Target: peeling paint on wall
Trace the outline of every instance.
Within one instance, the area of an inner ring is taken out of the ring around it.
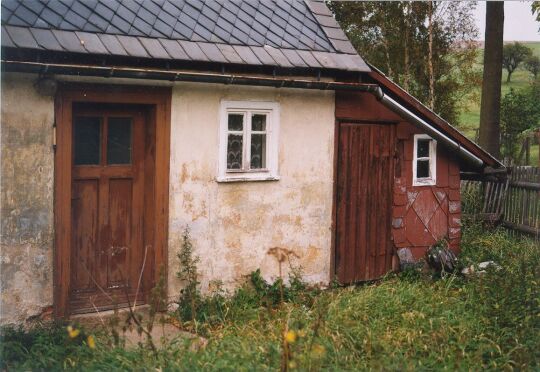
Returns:
[[[175,275],[178,269],[178,254],[183,228],[189,225],[197,256],[201,257],[200,268],[203,291],[207,291],[211,280],[219,279],[229,288],[240,283],[248,273],[259,268],[267,280],[278,276],[277,260],[266,252],[273,247],[283,247],[295,252],[294,264],[303,268],[304,278],[312,283],[329,282],[333,190],[334,92],[194,84],[176,84],[173,90],[171,128],[169,259],[169,296],[177,298],[181,285]],[[53,212],[54,156],[52,148],[52,127],[54,119],[54,98],[38,96],[33,87],[37,75],[5,73],[2,82],[2,115],[1,210],[2,224],[0,264],[1,274],[1,323],[19,323],[51,307],[53,299]],[[279,181],[255,182],[217,183],[219,107],[221,99],[275,101],[281,104],[281,116],[279,146]],[[117,79],[76,78],[77,81],[112,83],[127,83]],[[285,266],[284,275],[289,273]]]
[[[203,291],[208,290],[211,280],[221,280],[227,289],[238,285],[249,272],[260,268],[265,279],[277,278],[278,266],[275,258],[266,252],[273,247],[282,247],[294,251],[299,258],[293,260],[295,265],[302,266],[305,279],[311,282],[328,282],[330,270],[332,190],[333,173],[334,99],[333,92],[322,92],[268,88],[247,88],[205,85],[183,84],[173,88],[171,131],[171,166],[169,248],[169,294],[173,297],[178,295],[181,286],[174,274],[178,271],[177,254],[180,248],[181,232],[186,225],[190,227],[195,250],[201,261],[199,266]],[[281,112],[279,148],[279,181],[222,183],[216,183],[218,157],[219,109],[221,100],[278,101]]]
[[[52,97],[44,97],[37,94],[33,86],[37,75],[2,73],[1,127],[1,190],[0,287],[1,295],[0,324],[20,322],[38,313],[52,304],[53,207],[54,154],[52,148],[52,127],[54,120],[54,102]]]

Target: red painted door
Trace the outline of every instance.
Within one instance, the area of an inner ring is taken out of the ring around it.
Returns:
[[[69,301],[70,313],[77,313],[108,309],[133,303],[136,297],[138,303],[143,302],[148,289],[141,272],[144,259],[143,244],[144,168],[144,147],[145,117],[141,111],[107,106],[107,108],[74,108],[72,124],[72,146],[71,259]]]
[[[394,125],[384,124],[366,124],[340,123],[339,130],[337,169],[336,224],[336,243],[335,262],[338,279],[342,283],[349,283],[378,279],[391,270],[392,258],[391,228],[392,206],[392,193],[394,173],[394,159],[396,142]]]

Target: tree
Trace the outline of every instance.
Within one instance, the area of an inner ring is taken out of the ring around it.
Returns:
[[[539,23],[540,21],[540,1],[534,1],[531,6],[532,13],[535,14],[536,12],[536,19]],[[539,26],[539,30],[540,32],[540,28]]]
[[[502,63],[504,68],[508,71],[507,79],[507,83],[509,83],[511,78],[511,74],[517,69],[518,66],[530,56],[532,55],[532,50],[526,46],[518,42],[513,43],[504,45],[503,50],[503,59]]]
[[[438,1],[428,2],[389,1],[375,2],[368,1],[350,2],[334,1],[328,4],[351,41],[362,57],[381,70],[390,78],[450,122],[457,122],[461,106],[469,100],[480,80],[479,71],[474,68],[477,51],[476,37],[477,31],[472,13],[475,3]]]
[[[486,5],[486,21],[485,40],[484,63],[481,104],[480,119],[479,142],[482,147],[496,157],[499,157],[500,151],[500,112],[501,90],[502,61],[503,49],[504,13],[504,2],[494,1],[488,1]]]
[[[523,133],[540,126],[540,107],[538,103],[540,100],[540,87],[536,81],[530,87],[518,91],[511,89],[503,98],[501,104],[501,120],[502,154],[506,160],[512,162],[516,160],[516,156],[520,146],[519,138]]]
[[[533,75],[535,80],[537,79],[538,74],[540,71],[540,58],[537,56],[530,55],[525,61],[525,66],[528,71]]]

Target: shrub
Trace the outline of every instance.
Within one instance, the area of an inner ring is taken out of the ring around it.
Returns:
[[[189,229],[185,227],[182,237],[182,245],[180,251],[177,256],[180,262],[180,268],[176,276],[183,282],[184,287],[181,291],[178,303],[179,306],[178,311],[181,319],[185,321],[190,320],[195,321],[197,317],[197,308],[199,307],[201,300],[201,292],[200,294],[197,266],[200,260],[198,256],[194,256],[193,247],[191,240]]]
[[[27,329],[20,327],[3,327],[0,332],[0,370],[8,370],[14,367],[24,370],[58,370],[76,366],[80,358],[87,358],[92,355],[92,351],[87,345],[87,333],[77,325],[75,337],[70,337],[66,329],[67,323],[58,323],[49,323],[37,325]]]
[[[501,102],[501,125],[502,153],[505,158],[511,161],[516,159],[520,143],[518,140],[521,134],[529,129],[538,128],[540,124],[540,107],[538,103],[540,100],[540,87],[539,83],[533,83],[529,88],[518,90],[511,89],[503,98]]]

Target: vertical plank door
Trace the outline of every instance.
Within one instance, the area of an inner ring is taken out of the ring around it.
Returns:
[[[338,135],[336,215],[336,244],[335,261],[337,278],[342,284],[378,279],[391,270],[392,254],[391,229],[392,207],[392,192],[394,175],[395,133],[395,126],[388,124],[370,124],[340,123]]]

